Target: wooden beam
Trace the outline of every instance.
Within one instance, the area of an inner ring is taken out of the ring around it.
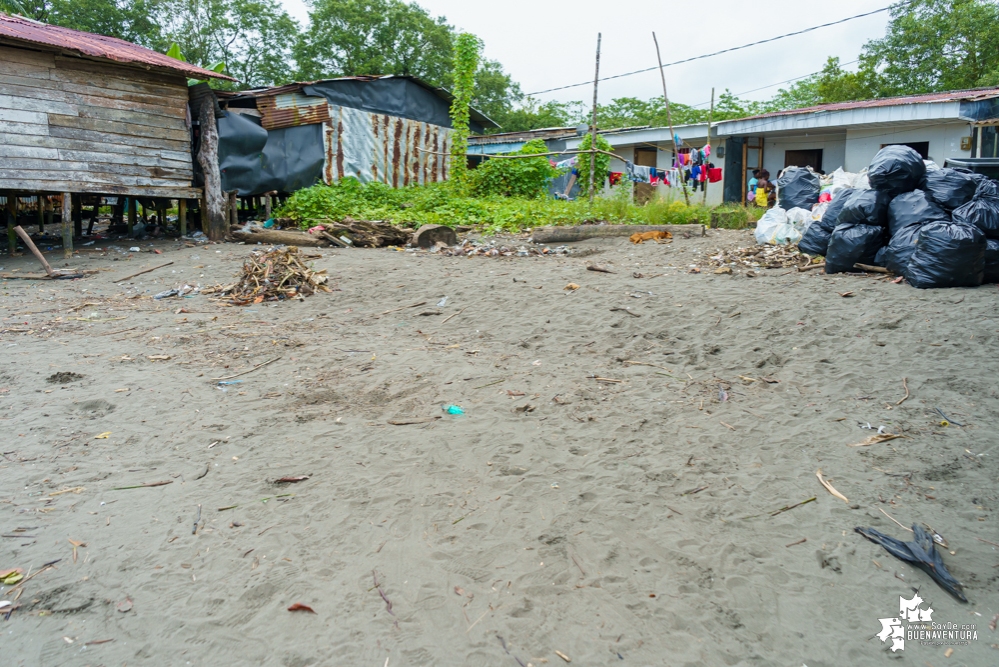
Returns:
[[[15,255],[16,249],[17,236],[15,232],[17,209],[17,198],[14,192],[7,191],[6,195],[7,229],[9,254],[12,258]]]
[[[137,204],[134,197],[130,197],[127,202],[128,208],[127,232],[129,237],[132,236],[134,227],[136,222]]]
[[[73,223],[72,218],[73,198],[72,194],[64,191],[62,205],[62,237],[64,250],[63,251],[64,258],[68,259],[72,258],[73,252]]]
[[[37,196],[38,207],[37,211],[38,221],[38,228],[39,234],[43,234],[44,230],[46,209],[46,198],[42,193],[38,193]]]
[[[178,215],[179,229],[182,236],[187,236],[187,200],[182,198],[178,200]]]

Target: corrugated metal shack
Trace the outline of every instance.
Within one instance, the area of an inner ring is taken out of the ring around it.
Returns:
[[[151,199],[160,207],[169,199],[199,199],[202,190],[192,186],[193,172],[187,78],[228,78],[125,41],[0,14],[0,194],[7,194],[7,212],[15,214],[19,196],[43,196],[37,211],[74,200],[76,235],[81,235],[81,198],[92,204],[100,203],[98,196],[109,195]]]
[[[229,94],[220,93],[220,103],[227,112],[219,121],[219,156],[223,190],[245,197],[271,192],[288,193],[319,183],[329,184],[349,176],[364,182],[379,181],[397,187],[447,180],[447,154],[451,149],[450,93],[410,76],[368,76],[339,78]],[[498,125],[480,113],[472,109],[470,128],[475,133]]]

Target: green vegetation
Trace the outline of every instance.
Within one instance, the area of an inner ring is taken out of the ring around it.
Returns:
[[[682,200],[656,199],[641,207],[630,202],[630,183],[613,188],[610,196],[596,198],[591,206],[585,199],[569,202],[540,197],[510,197],[495,195],[473,197],[459,195],[446,183],[395,189],[380,183],[362,184],[348,177],[331,186],[318,185],[296,192],[275,215],[290,218],[306,229],[312,220],[353,218],[363,220],[388,220],[407,227],[428,224],[476,227],[488,233],[515,232],[540,226],[581,224],[604,221],[617,224],[709,224],[712,208],[698,205],[686,206]],[[713,210],[743,210],[740,206]]]
[[[548,196],[547,185],[550,180],[558,175],[558,171],[553,167],[547,157],[506,158],[488,159],[470,173],[472,194],[479,197],[498,196],[517,197],[527,199],[534,199]],[[510,155],[539,155],[547,152],[548,148],[542,139],[528,141],[522,148]]]
[[[580,185],[581,197],[584,192],[588,197],[590,193],[590,170],[591,154],[585,153],[579,153],[577,163],[578,182]],[[603,179],[602,175],[609,171],[610,161],[610,156],[603,153],[593,154],[594,172],[597,176],[594,186],[598,192],[600,188],[600,183]],[[586,134],[581,141],[578,150],[587,151],[593,147],[593,134]],[[612,152],[612,147],[608,141],[598,134],[596,140],[596,148],[603,151]]]
[[[468,145],[470,113],[470,105],[474,90],[475,74],[478,66],[480,42],[473,34],[461,33],[454,42],[453,99],[450,108],[450,117],[453,129],[451,137],[452,144],[450,159],[450,179],[458,190],[466,191],[468,183]]]

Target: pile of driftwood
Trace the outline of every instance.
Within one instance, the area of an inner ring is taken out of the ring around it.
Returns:
[[[347,217],[343,221],[321,220],[308,221],[312,230],[321,227],[326,231],[318,232],[322,237],[339,246],[372,247],[400,246],[408,244],[412,237],[412,230],[396,226],[389,222],[383,221],[358,221]]]
[[[257,227],[234,229],[230,234],[235,240],[251,243],[320,247],[331,245],[342,247],[381,247],[408,244],[412,237],[412,230],[397,226],[387,221],[361,221],[345,218],[342,222],[328,219],[317,219],[302,221],[308,224],[309,232],[300,231],[296,222],[286,219],[280,219],[275,222],[289,224],[293,229],[268,229]]]
[[[244,263],[239,281],[232,284],[203,290],[203,293],[212,293],[231,297],[233,305],[245,305],[293,298],[302,299],[319,291],[328,292],[333,291],[327,286],[328,279],[324,270],[315,271],[306,265],[298,248],[293,246],[288,246],[265,251],[254,251]]]

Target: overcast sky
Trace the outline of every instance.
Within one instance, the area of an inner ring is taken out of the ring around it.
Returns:
[[[592,80],[597,33],[602,32],[601,77],[656,66],[656,57],[651,32],[656,31],[666,63],[792,32],[888,6],[891,0],[839,0],[835,3],[812,0],[777,0],[762,3],[749,0],[647,0],[643,2],[579,0],[575,2],[536,0],[504,0],[500,2],[479,2],[467,0],[420,0],[419,4],[435,16],[445,16],[451,25],[479,36],[485,43],[484,56],[499,61],[527,93]],[[885,12],[733,53],[666,68],[670,98],[686,104],[708,103],[712,86],[738,94],[821,70],[827,56],[839,56],[844,64],[855,60],[866,40],[883,36],[889,16]],[[659,73],[654,71],[600,83],[600,102],[626,96],[645,99],[662,94]],[[591,85],[538,95],[540,100],[592,100]],[[292,16],[304,24],[309,20],[304,0],[281,0]],[[782,86],[775,86],[742,96],[751,99],[767,99]]]

